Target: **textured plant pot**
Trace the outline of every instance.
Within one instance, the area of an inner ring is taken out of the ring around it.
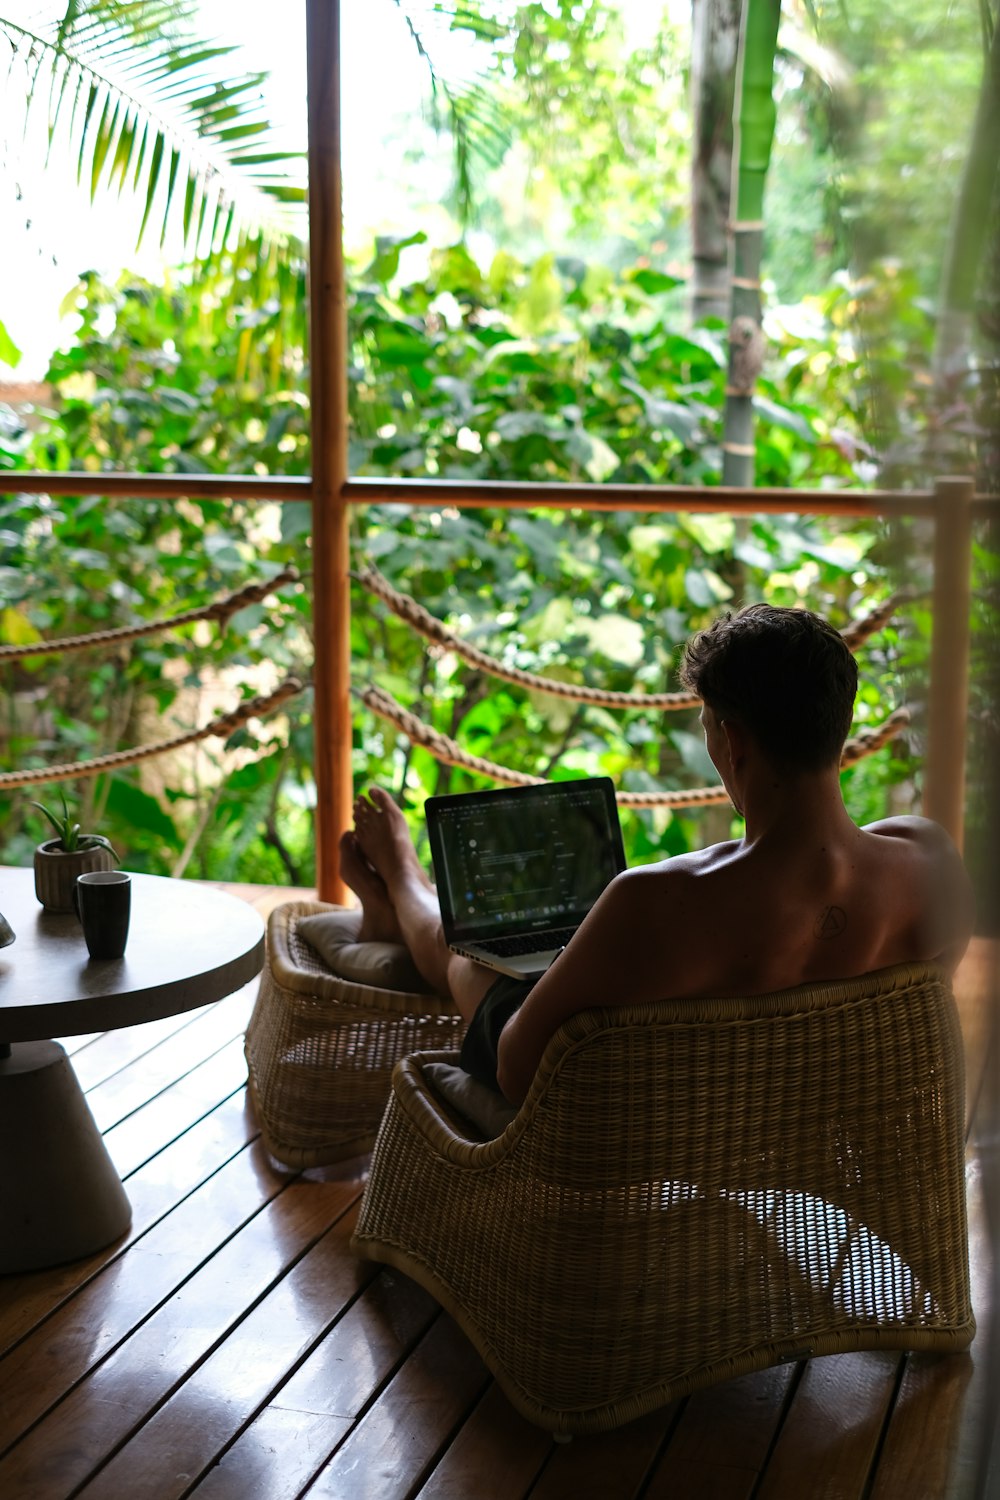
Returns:
[[[116,860],[111,851],[100,846],[67,853],[58,847],[58,840],[52,839],[37,846],[34,855],[34,878],[36,897],[44,909],[54,912],[74,912],[73,890],[77,877],[84,872],[115,869]]]

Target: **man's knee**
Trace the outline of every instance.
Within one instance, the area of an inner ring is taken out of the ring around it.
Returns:
[[[494,971],[466,957],[449,951],[446,972],[449,992],[457,1008],[466,1020],[470,1019],[497,976]]]

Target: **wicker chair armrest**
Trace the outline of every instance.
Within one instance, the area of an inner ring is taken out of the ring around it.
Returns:
[[[393,1072],[392,1087],[396,1102],[427,1142],[440,1156],[457,1165],[474,1170],[487,1170],[508,1156],[513,1144],[527,1126],[533,1112],[526,1103],[499,1137],[486,1141],[470,1138],[467,1124],[459,1113],[450,1107],[423,1073],[425,1064],[440,1062],[458,1066],[459,1054],[453,1051],[415,1052],[399,1060]]]

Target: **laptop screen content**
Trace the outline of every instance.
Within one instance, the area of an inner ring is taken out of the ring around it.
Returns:
[[[579,925],[606,885],[626,864],[611,779],[588,778],[537,786],[427,799],[427,814],[434,870],[447,936],[472,941],[515,930],[528,932]]]

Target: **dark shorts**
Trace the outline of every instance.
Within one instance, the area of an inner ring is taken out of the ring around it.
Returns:
[[[499,1092],[497,1081],[497,1051],[500,1035],[506,1022],[519,1008],[533,987],[535,980],[499,975],[483,998],[469,1025],[462,1043],[460,1062],[461,1067],[480,1083]]]

